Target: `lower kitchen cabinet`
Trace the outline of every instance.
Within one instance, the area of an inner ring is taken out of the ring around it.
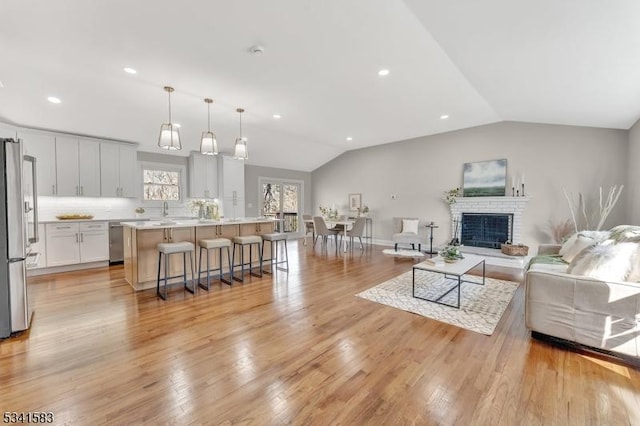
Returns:
[[[73,222],[69,223],[50,223],[45,225],[46,239],[46,266],[50,267],[102,261],[107,261],[109,258],[109,250],[108,229],[107,222]]]
[[[194,228],[189,227],[187,228],[164,228],[144,230],[137,231],[134,242],[136,251],[137,263],[137,281],[140,282],[157,281],[158,256],[158,251],[157,246],[159,243],[182,242],[193,242],[195,235]],[[183,270],[183,262],[182,255],[170,255],[169,272],[170,276],[181,274]],[[187,273],[188,279],[191,279],[191,271],[189,265],[189,257],[187,254]],[[197,266],[197,259],[194,252],[193,259],[194,271]]]

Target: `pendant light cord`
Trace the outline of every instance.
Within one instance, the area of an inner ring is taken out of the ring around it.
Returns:
[[[210,104],[211,103],[207,102],[208,112],[208,132],[211,132],[210,127]]]

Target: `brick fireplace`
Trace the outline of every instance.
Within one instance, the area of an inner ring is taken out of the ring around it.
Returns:
[[[461,240],[461,222],[463,213],[487,214],[488,215],[497,214],[508,215],[512,217],[511,230],[511,239],[514,244],[523,243],[523,212],[530,197],[458,197],[456,203],[450,205],[452,223],[451,231],[452,239],[454,236]],[[457,236],[455,233],[456,221],[458,223]]]

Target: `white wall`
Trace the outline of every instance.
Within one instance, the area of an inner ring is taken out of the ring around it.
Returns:
[[[342,214],[347,212],[347,193],[362,193],[362,202],[370,207],[374,223],[374,240],[390,241],[392,232],[391,220],[395,216],[418,216],[426,222],[434,221],[441,227],[434,232],[434,244],[442,244],[450,239],[449,207],[442,199],[443,191],[462,186],[463,163],[503,158],[507,159],[508,186],[512,175],[526,174],[525,194],[532,197],[524,214],[523,242],[533,247],[540,243],[550,241],[547,231],[550,220],[555,222],[569,218],[570,214],[562,190],[563,186],[575,193],[581,192],[591,197],[596,196],[598,187],[627,183],[628,131],[620,130],[512,122],[503,122],[347,152],[312,172],[313,213],[319,214],[318,205],[336,205]],[[629,193],[626,189],[604,228],[624,222]],[[421,228],[426,238],[426,228]]]
[[[628,190],[627,192],[629,201],[628,204],[628,224],[640,225],[640,120],[638,120],[629,132],[628,174]]]

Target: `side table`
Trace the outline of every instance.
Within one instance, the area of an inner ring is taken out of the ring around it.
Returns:
[[[432,222],[426,225],[426,227],[430,229],[430,238],[429,236],[430,246],[429,251],[425,252],[427,254],[431,255],[439,253],[437,251],[433,251],[433,231],[434,229],[440,227]]]

